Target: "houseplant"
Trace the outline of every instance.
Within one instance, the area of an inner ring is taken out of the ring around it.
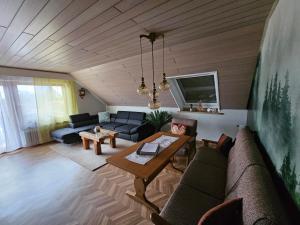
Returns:
[[[152,112],[148,114],[147,113],[146,120],[150,123],[155,127],[155,131],[157,132],[160,131],[161,127],[172,120],[172,118],[171,114],[165,111],[162,111],[156,110]]]

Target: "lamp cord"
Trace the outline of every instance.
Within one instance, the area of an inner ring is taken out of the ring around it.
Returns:
[[[153,77],[153,89],[155,87],[154,76],[154,59],[153,46],[153,41],[151,42],[152,46],[152,63]]]
[[[142,51],[142,39],[140,36],[140,50],[141,58],[140,56],[141,62],[140,61],[141,65],[141,69],[142,75],[142,80],[144,78],[143,73],[143,65],[142,60],[143,62],[142,56],[143,52]]]
[[[163,75],[165,72],[165,51],[164,42],[165,44],[164,38],[164,34],[163,36]]]

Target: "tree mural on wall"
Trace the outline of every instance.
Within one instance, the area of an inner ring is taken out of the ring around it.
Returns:
[[[278,79],[278,72],[273,76],[270,83],[268,82],[266,86],[262,108],[262,114],[261,121],[262,127],[261,131],[264,136],[269,137],[273,142],[274,150],[279,152],[284,150],[284,156],[280,171],[279,171],[289,191],[296,201],[300,204],[300,193],[297,193],[297,186],[299,185],[299,181],[297,181],[296,169],[295,164],[291,163],[292,148],[296,138],[295,136],[295,132],[293,132],[292,116],[291,107],[291,101],[289,95],[289,71],[286,72],[283,88],[281,83]],[[274,133],[278,134],[275,139],[269,135],[274,135]]]

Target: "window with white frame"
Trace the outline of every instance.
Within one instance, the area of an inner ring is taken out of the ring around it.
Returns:
[[[167,78],[171,85],[171,91],[176,102],[179,108],[187,107],[191,104],[200,104],[201,102],[202,107],[209,108],[220,109],[218,80],[217,71],[213,71],[215,72],[200,73],[184,75],[176,76],[169,77]]]

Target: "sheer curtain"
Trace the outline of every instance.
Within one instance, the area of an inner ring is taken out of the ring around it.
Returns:
[[[69,119],[69,114],[74,114],[78,112],[77,105],[77,101],[75,93],[74,82],[69,80],[22,77],[6,76],[0,76],[0,153],[12,151],[21,147],[30,146],[51,141],[50,134],[52,130],[65,126]]]
[[[34,84],[38,114],[37,116],[38,126],[40,137],[39,141],[42,143],[47,142],[51,140],[50,133],[53,130],[66,126],[69,120],[69,115],[74,114],[78,112],[77,101],[74,88],[74,82],[69,80],[50,79],[40,78],[34,78]]]
[[[36,120],[36,116],[37,111],[34,102],[35,102],[33,93],[28,90],[22,90],[22,86],[28,86],[32,85],[33,81],[31,78],[16,77],[6,76],[1,76],[0,79],[0,148],[0,153],[12,151],[21,147],[37,144],[38,142],[38,137]],[[26,108],[30,109],[29,112]]]

